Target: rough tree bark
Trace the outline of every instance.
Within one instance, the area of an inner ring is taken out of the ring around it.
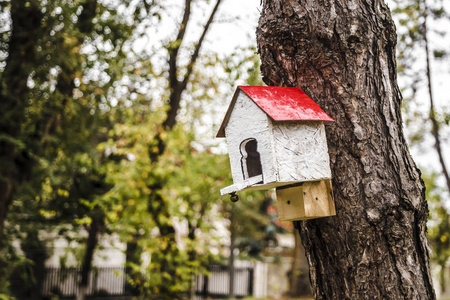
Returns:
[[[290,288],[289,293],[291,297],[311,297],[312,294],[309,281],[308,272],[309,271],[305,255],[305,251],[301,241],[300,235],[298,229],[300,225],[300,222],[296,221],[294,223],[294,231],[295,245],[293,253],[294,258],[293,260],[290,281]]]
[[[395,27],[384,1],[366,0],[340,1],[336,0],[302,1],[265,0],[257,32],[258,45],[262,63],[261,69],[266,83],[273,86],[299,86],[316,101],[337,122],[327,126],[327,134],[334,188],[337,216],[301,222],[300,232],[310,267],[310,277],[315,299],[435,299],[429,268],[429,257],[425,233],[428,211],[424,196],[424,186],[419,172],[410,156],[402,130],[402,122],[400,112],[401,97],[396,80],[395,46],[396,40]]]

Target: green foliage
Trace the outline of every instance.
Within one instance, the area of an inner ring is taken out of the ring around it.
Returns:
[[[425,173],[422,174],[426,187],[426,198],[430,206],[429,227],[427,237],[432,248],[431,257],[432,261],[440,266],[440,277],[439,279],[441,288],[441,292],[445,291],[445,272],[448,261],[450,257],[450,215],[441,196],[446,192],[436,184],[438,174],[434,173]]]
[[[210,139],[213,132],[218,128],[224,104],[228,102],[236,84],[261,85],[258,57],[253,49],[241,49],[229,57],[220,57],[214,53],[205,53],[199,57],[182,98],[177,124],[169,133],[161,126],[166,116],[169,86],[167,57],[154,47],[139,49],[150,29],[156,28],[167,15],[166,9],[156,1],[104,1],[88,0],[26,1],[0,1],[0,23],[5,30],[0,35],[0,85],[2,117],[0,121],[0,157],[1,176],[11,176],[4,181],[13,183],[15,192],[7,207],[9,211],[2,240],[0,293],[9,294],[7,277],[19,276],[28,295],[35,293],[41,276],[36,272],[52,254],[51,249],[56,238],[64,238],[72,248],[60,259],[64,266],[70,250],[80,264],[87,251],[87,234],[100,218],[100,237],[116,236],[129,246],[127,250],[129,283],[139,291],[142,297],[172,297],[190,290],[193,273],[204,271],[206,266],[220,259],[218,253],[223,245],[215,226],[232,215],[236,221],[233,228],[242,242],[241,251],[251,254],[262,246],[249,246],[265,236],[264,231],[269,222],[258,207],[267,199],[260,193],[245,194],[239,204],[232,209],[228,197],[219,197],[219,189],[231,180],[228,159]],[[158,137],[168,145],[157,161],[152,161],[150,155],[158,146]],[[196,46],[168,42],[169,47],[181,46],[185,56]],[[26,28],[19,27],[16,20],[26,23],[31,14],[35,23]],[[140,259],[144,253],[151,257],[151,262],[146,264]],[[188,68],[180,64],[179,74]]]
[[[136,18],[144,8],[142,2],[137,3],[125,2],[116,4],[93,0],[79,1],[15,1],[1,6],[2,28],[9,29],[2,33],[0,43],[0,83],[2,117],[0,123],[2,139],[0,158],[1,174],[9,176],[1,179],[11,184],[16,192],[11,203],[0,195],[1,209],[9,210],[4,242],[8,239],[20,241],[22,249],[28,257],[25,245],[31,240],[29,234],[36,235],[36,248],[43,249],[51,245],[53,238],[37,238],[40,232],[57,232],[69,241],[83,242],[85,236],[79,234],[80,229],[88,229],[93,217],[94,207],[98,206],[108,211],[111,205],[102,195],[112,187],[105,180],[105,162],[116,158],[97,150],[97,144],[106,138],[114,123],[110,110],[118,101],[117,94],[127,70],[124,66],[130,63],[129,55],[122,50],[136,40],[134,19],[128,13],[134,10]],[[21,256],[17,256],[7,260],[13,267],[20,262]],[[39,260],[45,259],[50,253],[44,254]],[[30,13],[34,24],[29,23]],[[32,278],[34,272],[27,272]],[[34,283],[31,278],[25,282]]]

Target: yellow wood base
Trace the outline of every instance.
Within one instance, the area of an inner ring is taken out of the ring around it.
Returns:
[[[285,188],[281,187],[276,189],[277,207],[279,219],[283,221],[290,221],[312,219],[336,215],[331,183],[331,179],[325,179],[325,180],[309,182],[305,182],[299,186]]]

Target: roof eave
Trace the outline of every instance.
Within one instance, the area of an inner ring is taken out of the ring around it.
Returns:
[[[216,138],[224,138],[226,137],[225,132],[225,128],[228,122],[232,111],[235,105],[237,98],[238,95],[241,90],[240,86],[238,86],[234,94],[231,102],[228,108],[224,118],[216,136]]]

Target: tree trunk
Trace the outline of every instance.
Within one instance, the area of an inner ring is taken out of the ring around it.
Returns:
[[[142,255],[142,248],[138,246],[138,241],[141,237],[137,234],[134,234],[131,238],[131,240],[127,242],[126,253],[125,251],[126,257],[126,263],[125,272],[126,276],[125,291],[126,295],[137,296],[139,295],[139,287],[137,283],[141,275],[136,273],[133,269],[133,266],[140,266],[142,263],[141,257]]]
[[[446,282],[445,278],[446,266],[446,261],[444,262],[439,264],[441,268],[439,272],[439,279],[440,291],[441,297],[445,294],[446,290]]]
[[[235,258],[234,251],[236,247],[236,226],[235,221],[236,223],[235,212],[234,213],[235,208],[233,204],[231,207],[230,216],[230,224],[229,228],[230,234],[230,252],[228,261],[229,281],[229,292],[228,297],[229,299],[233,299],[235,298],[234,289],[234,281],[235,269],[234,262]]]
[[[100,207],[96,207],[93,212],[92,221],[89,228],[88,233],[88,238],[86,242],[86,251],[83,260],[81,270],[81,280],[78,291],[76,299],[79,300],[84,300],[89,284],[89,274],[92,268],[92,264],[94,255],[95,248],[98,246],[99,235],[102,231],[104,224],[104,214]]]
[[[0,240],[1,243],[5,220],[15,192],[19,184],[30,176],[33,161],[29,155],[20,149],[21,142],[19,138],[22,124],[25,118],[25,111],[28,105],[27,100],[29,90],[26,82],[32,70],[35,49],[37,45],[37,41],[42,32],[40,32],[42,16],[38,1],[22,1],[11,1],[11,10],[12,30],[8,48],[8,54],[5,67],[1,75],[2,79],[0,86],[0,111],[2,115],[0,119]]]
[[[27,231],[27,237],[21,244],[21,248],[25,255],[27,259],[33,262],[31,270],[31,274],[34,280],[29,280],[29,282],[23,283],[13,291],[17,294],[17,299],[23,299],[36,300],[41,299],[41,293],[44,281],[46,269],[45,264],[46,259],[49,257],[45,243],[39,239],[39,232],[38,228],[29,228]],[[24,286],[26,286],[29,285],[30,289],[26,291],[24,296]]]
[[[290,289],[289,293],[291,297],[297,297],[301,296],[306,297],[311,297],[311,291],[308,274],[308,268],[304,250],[299,233],[298,229],[300,225],[300,221],[294,221],[294,233],[295,245],[293,253],[293,258],[291,274],[290,283]]]
[[[331,1],[272,0],[264,2],[257,33],[259,50],[262,62],[261,68],[266,84],[274,86],[299,86],[326,111],[336,122],[326,126],[332,172],[337,216],[301,222],[300,231],[310,268],[310,277],[315,299],[434,299],[435,295],[431,281],[427,243],[425,234],[428,211],[424,196],[424,184],[410,155],[403,135],[400,111],[401,97],[396,80],[395,46],[396,42],[395,28],[387,6],[381,1],[358,0],[348,1]]]

